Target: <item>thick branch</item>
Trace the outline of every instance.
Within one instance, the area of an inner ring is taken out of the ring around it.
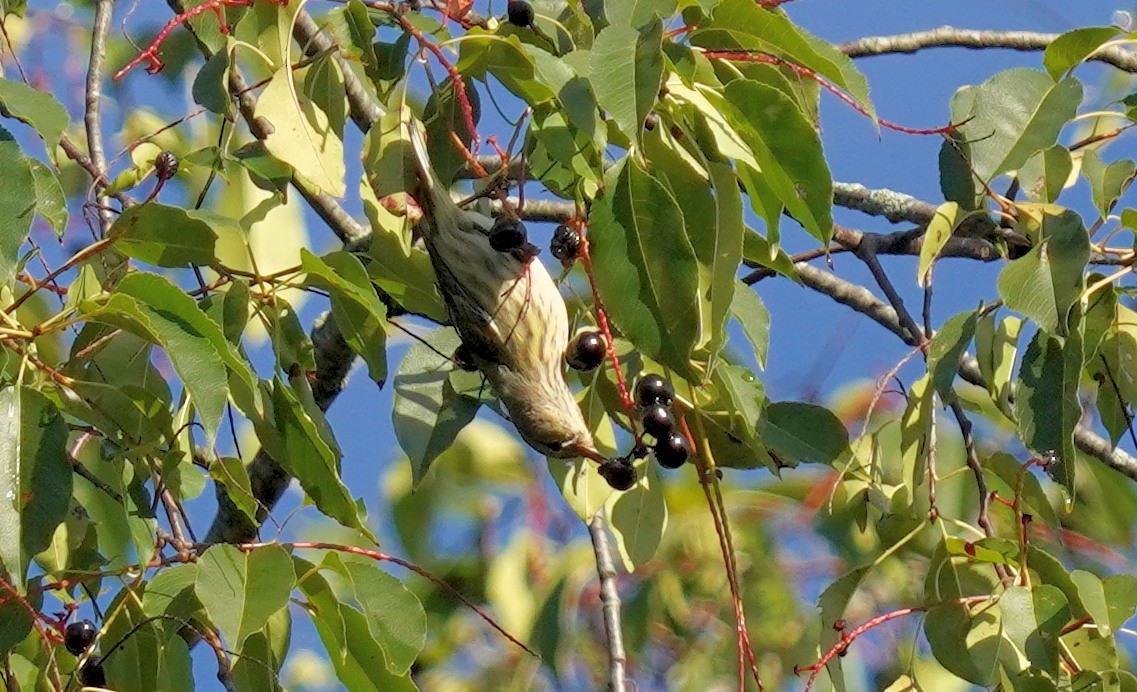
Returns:
[[[839,45],[838,49],[851,57],[867,57],[886,54],[913,53],[926,48],[951,47],[960,47],[976,49],[1007,49],[1021,51],[1036,51],[1043,50],[1058,38],[1059,34],[1020,31],[967,30],[949,26],[944,26],[932,30],[887,36],[866,37],[855,41]],[[1115,46],[1098,51],[1089,59],[1106,63],[1127,72],[1137,72],[1137,53]]]
[[[112,15],[113,0],[98,0],[96,4],[89,64],[86,78],[84,122],[91,162],[97,174],[93,184],[96,191],[101,191],[107,184],[107,164],[102,141],[103,137],[101,119],[102,82],[106,51],[106,39]],[[105,235],[114,221],[107,196],[99,194],[95,197],[99,206],[98,213],[102,233]]]
[[[918,345],[902,326],[895,310],[877,298],[865,288],[805,263],[797,263],[796,267],[803,284],[869,317],[913,347]],[[1074,432],[1075,445],[1082,451],[1132,479],[1137,480],[1137,458],[1119,448],[1113,447],[1110,442],[1083,425],[1078,425]],[[977,362],[971,355],[965,354],[961,358],[958,369],[961,379],[986,389],[987,385]]]
[[[612,692],[624,692],[626,688],[626,657],[622,639],[621,618],[621,604],[617,587],[615,567],[607,534],[606,522],[602,509],[593,516],[588,525],[597,566],[605,632],[608,644],[609,674],[608,689]]]

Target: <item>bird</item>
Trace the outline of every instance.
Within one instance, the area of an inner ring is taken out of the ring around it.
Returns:
[[[485,214],[459,206],[432,166],[421,124],[411,115],[406,115],[403,122],[413,156],[413,173],[407,191],[423,212],[416,229],[430,258],[451,320],[468,354],[506,410],[522,439],[537,451],[554,458],[582,458],[605,462],[564,375],[563,365],[569,337],[569,321],[563,297],[548,271],[535,256],[537,250],[522,237],[520,246],[503,247],[501,241],[490,243],[496,221]]]

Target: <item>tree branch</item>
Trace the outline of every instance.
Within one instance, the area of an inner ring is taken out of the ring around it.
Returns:
[[[101,87],[106,53],[106,39],[112,15],[113,0],[97,0],[93,25],[90,57],[86,79],[84,121],[91,162],[97,174],[93,183],[96,192],[107,186],[107,164],[102,141],[101,107],[102,91]],[[110,200],[106,195],[97,194],[98,213],[102,234],[106,234],[114,220],[109,206]]]
[[[621,618],[621,604],[616,582],[616,572],[607,535],[607,529],[603,510],[599,510],[588,523],[598,573],[605,631],[608,643],[609,675],[608,688],[610,692],[626,692],[626,657],[622,639]]]
[[[865,288],[805,263],[797,263],[796,267],[803,284],[865,315],[900,338],[911,347],[917,345],[902,326],[895,310],[877,298]],[[1137,459],[1126,451],[1115,447],[1107,440],[1080,423],[1074,430],[1074,443],[1080,450],[1133,480],[1137,480]],[[964,353],[960,360],[958,371],[963,380],[986,389],[987,384],[974,357]]]
[[[969,30],[948,26],[944,26],[931,30],[895,35],[867,37],[837,46],[838,50],[853,58],[902,53],[914,53],[922,49],[945,47],[961,47],[975,49],[1007,49],[1021,51],[1042,51],[1061,35],[1059,34],[1018,31]],[[1098,51],[1088,59],[1106,63],[1126,72],[1137,73],[1137,53],[1115,46]]]

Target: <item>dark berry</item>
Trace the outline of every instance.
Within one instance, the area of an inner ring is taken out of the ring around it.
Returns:
[[[637,475],[633,465],[628,459],[614,459],[604,461],[598,468],[599,473],[614,490],[625,491],[634,486],[637,480]]]
[[[654,448],[656,459],[662,467],[674,469],[681,467],[691,455],[691,449],[686,437],[678,432],[673,432],[658,441]]]
[[[472,352],[469,346],[464,342],[459,344],[453,354],[452,359],[455,365],[462,370],[468,372],[473,372],[477,370],[477,366],[474,360]]]
[[[659,124],[660,119],[657,113],[650,113],[645,117],[644,124],[644,128],[649,131],[654,131]]]
[[[502,217],[496,220],[489,236],[490,245],[495,250],[501,252],[507,252],[524,246],[528,241],[527,231],[522,223],[515,219]]]
[[[653,404],[643,408],[641,415],[641,420],[646,432],[658,440],[664,439],[674,431],[675,419],[670,409],[662,404]]]
[[[82,685],[92,687],[101,687],[105,688],[107,683],[104,669],[100,659],[96,658],[92,658],[87,661],[79,671],[79,680]]]
[[[179,161],[177,155],[170,151],[164,150],[158,154],[154,163],[157,176],[162,181],[168,180],[176,175],[179,168]]]
[[[570,263],[576,259],[579,255],[580,249],[580,236],[575,230],[565,224],[560,224],[555,230],[552,239],[550,248],[554,257],[563,262]]]
[[[70,623],[65,629],[64,638],[64,643],[67,650],[74,655],[78,656],[88,649],[95,639],[98,631],[92,622],[88,620],[83,620]]]
[[[511,0],[507,6],[507,16],[509,23],[519,27],[528,27],[532,25],[535,18],[535,14],[532,5],[524,0]]]
[[[606,350],[606,344],[603,336],[600,332],[590,331],[579,334],[569,345],[566,355],[566,360],[570,367],[579,371],[587,371],[596,368],[603,360]]]
[[[669,381],[659,375],[649,374],[640,378],[635,390],[637,402],[642,408],[658,403],[669,407],[673,403],[675,392],[673,387]]]

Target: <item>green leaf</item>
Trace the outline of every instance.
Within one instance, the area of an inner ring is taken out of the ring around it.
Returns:
[[[340,452],[330,434],[330,428],[314,406],[305,406],[294,391],[277,378],[273,382],[271,397],[271,411],[262,419],[253,421],[260,440],[273,459],[298,480],[305,493],[321,512],[349,528],[357,529],[369,535],[368,530],[360,515],[360,511],[341,479],[339,466]]]
[[[648,463],[639,469],[641,480],[626,492],[613,493],[606,504],[609,518],[609,525],[625,568],[630,572],[642,566],[654,556],[658,548],[667,523],[668,515],[661,482],[655,464]]]
[[[1106,577],[1102,580],[1104,591],[1104,596],[1107,607],[1109,627],[1116,632],[1132,617],[1137,609],[1137,576],[1129,574],[1117,574]]]
[[[999,602],[1007,637],[1012,644],[1029,659],[1031,665],[1052,675],[1057,675],[1059,634],[1070,618],[1070,610],[1065,597],[1060,590],[1053,586],[1043,584],[1031,589],[1020,586],[1009,587],[1001,596]]]
[[[870,99],[867,79],[853,66],[853,61],[830,44],[809,34],[796,25],[782,12],[765,9],[748,0],[725,0],[715,7],[711,21],[703,23],[691,36],[692,43],[710,49],[720,48],[728,50],[742,48],[773,53],[795,64],[812,70],[845,91],[868,113],[868,117],[875,122],[876,116]]]
[[[33,177],[36,199],[36,212],[51,225],[57,236],[62,236],[66,230],[68,215],[64,191],[57,177],[46,165],[34,160],[29,160],[30,169]]]
[[[470,132],[454,82],[449,77],[432,91],[423,112],[423,121],[427,135],[427,147],[432,167],[443,184],[450,184],[459,170],[467,165],[466,154],[456,146],[453,137],[457,137],[468,151],[476,132]],[[472,80],[466,80],[464,84],[466,97],[472,112],[473,122],[476,127],[480,119],[480,103]]]
[[[1001,657],[1007,655],[1006,649],[1011,647],[1003,632],[1003,618],[998,605],[977,607],[973,614],[965,605],[950,604],[931,609],[927,614],[924,623],[924,632],[936,660],[954,674],[978,685],[989,686],[997,680],[998,664]]]
[[[676,0],[617,0],[604,3],[604,15],[611,24],[625,25],[634,28],[639,28],[655,19],[666,20],[675,13],[677,6]]]
[[[982,460],[983,468],[995,474],[1006,486],[1005,495],[1012,497],[1019,492],[1021,482],[1021,497],[1023,511],[1037,518],[1041,517],[1044,522],[1052,527],[1059,527],[1059,518],[1037,477],[1016,458],[1006,452],[996,452]]]
[[[324,561],[324,565],[334,570],[346,579],[367,622],[372,637],[383,649],[388,670],[397,675],[406,674],[424,646],[426,639],[426,614],[421,603],[402,582],[380,569],[370,560],[330,553]]]
[[[326,52],[317,56],[307,70],[304,79],[302,90],[304,97],[323,113],[336,137],[342,140],[344,127],[348,116],[348,106],[343,74],[340,69],[339,62],[331,52]]]
[[[301,560],[295,560],[300,587],[311,606],[308,612],[335,668],[340,683],[350,690],[374,690],[378,692],[399,692],[418,690],[408,676],[398,676],[391,673],[382,647],[372,636],[366,617],[340,600],[314,566]]]
[[[189,692],[193,690],[193,683],[189,651],[185,641],[176,635],[171,636],[163,630],[164,621],[150,619],[133,590],[123,589],[106,612],[114,614],[105,625],[103,652],[112,644],[116,644],[114,655],[106,657],[105,668],[109,687],[118,690],[169,690],[173,692]]]
[[[52,152],[59,142],[69,123],[69,119],[66,109],[50,94],[39,91],[24,83],[6,79],[0,79],[0,113],[8,117],[13,117],[33,127],[45,142],[48,151]]]
[[[230,71],[230,49],[228,45],[225,49],[217,51],[208,58],[195,77],[192,85],[191,92],[194,102],[204,107],[210,112],[222,115],[228,115],[233,110],[233,101],[228,88],[228,79]]]
[[[372,380],[382,386],[387,376],[386,347],[386,308],[379,299],[362,264],[356,256],[346,251],[333,252],[320,259],[303,248],[301,254],[301,265],[308,275],[307,282],[329,291],[333,317],[347,343],[365,359]]]
[[[996,323],[994,313],[985,316],[978,321],[975,332],[976,358],[987,385],[988,390],[1003,411],[1007,411],[1010,400],[1012,378],[1017,355],[1018,341],[1024,322],[1021,318],[1009,316]]]
[[[13,140],[8,132],[0,128],[0,286],[6,285],[15,275],[19,263],[20,249],[28,236],[34,215],[37,197],[34,177],[29,160],[22,154],[19,144]]]
[[[415,485],[421,481],[435,459],[451,445],[459,432],[473,419],[479,404],[458,394],[448,380],[453,367],[449,360],[438,353],[453,353],[459,343],[457,335],[449,330],[439,330],[426,337],[425,342],[413,345],[404,358],[395,376],[395,394],[393,410],[393,421],[396,437],[410,461]]]
[[[606,194],[591,206],[589,239],[597,289],[609,312],[609,316],[638,348],[688,379],[696,378],[689,357],[699,336],[701,320],[696,257],[683,222],[683,215],[673,197],[659,180],[632,160],[625,159],[624,165],[615,166],[606,176]]]
[[[1116,203],[1137,175],[1137,163],[1129,159],[1116,160],[1106,165],[1096,151],[1087,151],[1083,154],[1082,167],[1083,173],[1090,182],[1093,201],[1103,218],[1108,216]]]
[[[343,143],[326,114],[307,99],[300,99],[292,79],[291,65],[284,65],[275,72],[258,99],[255,112],[255,119],[263,118],[271,125],[270,132],[264,141],[265,148],[274,156],[299,171],[320,190],[340,198],[345,192],[345,169]]]
[[[215,245],[217,237],[201,212],[193,213],[180,208],[152,202],[129,207],[116,219],[109,232],[115,243],[116,249],[131,257],[156,266],[176,268],[190,264],[209,265],[215,261]]]
[[[760,433],[763,442],[782,456],[784,461],[792,460],[809,463],[834,464],[850,453],[848,433],[843,423],[828,408],[801,402],[774,402],[766,406]]]
[[[1084,61],[1100,47],[1122,32],[1116,27],[1082,27],[1063,34],[1049,44],[1044,53],[1043,63],[1047,71],[1053,79],[1057,80],[1065,73]]]
[[[62,415],[48,399],[38,392],[29,388],[8,386],[0,391],[0,472],[2,495],[0,502],[0,569],[17,589],[23,593],[24,577],[31,558],[49,545],[56,528],[66,517],[72,490],[72,472],[67,453],[67,427]]]
[[[933,263],[962,220],[966,217],[958,203],[948,201],[938,207],[931,221],[927,224],[920,252],[917,275],[917,283],[922,287],[927,286]]]
[[[603,28],[593,41],[590,64],[590,81],[599,107],[608,113],[620,130],[632,142],[637,142],[643,130],[643,121],[657,100],[663,71],[662,36],[662,23],[657,20],[653,20],[638,31],[626,25],[613,24]]]
[[[170,636],[175,636],[188,620],[202,610],[194,589],[198,569],[196,564],[191,563],[164,568],[147,583],[142,604],[143,613],[148,617],[168,616],[173,619],[160,620],[161,625]]]
[[[1073,432],[1082,415],[1078,391],[1082,360],[1081,336],[1075,332],[1063,342],[1039,330],[1024,354],[1016,389],[1014,407],[1018,422],[1019,433],[1025,445],[1038,454],[1055,453],[1058,460],[1045,468],[1048,474],[1073,493],[1074,487],[1074,475],[1076,452],[1073,443]]]
[[[983,186],[1001,174],[1018,169],[1034,153],[1054,145],[1061,130],[1074,116],[1082,98],[1082,84],[1071,77],[1056,83],[1045,73],[1024,68],[1016,68],[999,73],[979,86],[962,88],[952,99],[952,122],[959,123],[957,142],[979,180],[971,183],[975,199],[981,198],[985,192]]]
[[[756,81],[739,79],[729,82],[721,98],[711,98],[711,103],[717,103],[754,155],[763,181],[795,220],[820,241],[827,243],[832,235],[832,182],[817,131],[788,96],[774,88]]]
[[[206,316],[192,299],[164,278],[154,274],[137,273],[126,276],[111,296],[84,304],[83,310],[89,318],[123,328],[155,343],[165,350],[182,381],[201,418],[208,445],[212,445],[222,418],[229,391],[226,378],[226,368],[216,346],[218,340],[227,346],[220,328]]]
[[[1018,170],[1017,177],[1024,192],[1035,200],[1045,203],[1052,203],[1057,200],[1070,180],[1070,175],[1073,168],[1073,160],[1069,150],[1060,144],[1056,144],[1033,154]]]
[[[1071,308],[1081,295],[1083,284],[1083,270],[1089,257],[1089,238],[1081,219],[1074,211],[1065,210],[1053,214],[1050,210],[1043,210],[1039,242],[1025,255],[1007,264],[1000,273],[998,281],[999,294],[1008,307],[1025,315],[1049,333],[1064,336],[1069,332],[1068,318]]]
[[[960,359],[970,344],[974,335],[978,318],[978,311],[968,311],[951,317],[935,334],[929,347],[927,368],[933,385],[942,399],[947,400],[951,393],[952,385],[957,373]]]
[[[760,367],[765,368],[767,359],[769,343],[770,317],[769,313],[757,292],[741,282],[737,282],[731,305],[731,313],[738,322],[751,345],[755,356]]]
[[[291,558],[287,550],[277,546],[266,546],[244,552],[232,545],[218,544],[207,549],[199,559],[194,591],[211,620],[232,648],[239,648],[248,636],[264,627],[272,615],[287,606],[289,596],[296,583]]]
[[[209,468],[210,477],[224,490],[225,495],[233,504],[236,508],[252,521],[256,521],[257,517],[258,501],[253,493],[249,476],[246,468],[239,458],[233,457],[219,457],[214,459]]]

